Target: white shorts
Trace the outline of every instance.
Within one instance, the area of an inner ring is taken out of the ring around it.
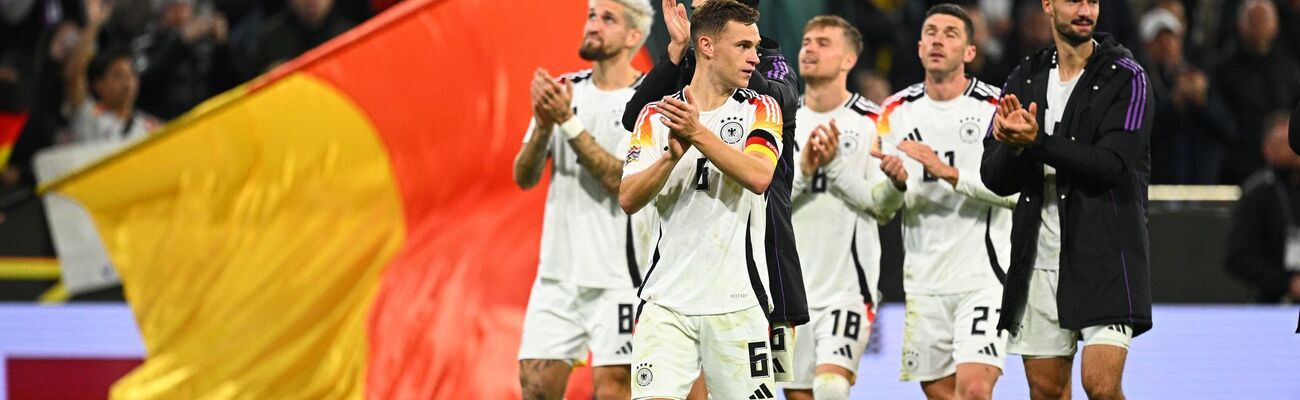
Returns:
[[[762,309],[757,306],[727,314],[687,316],[651,303],[645,303],[642,307],[633,338],[632,399],[658,398],[685,399],[702,370],[710,397],[720,399],[774,399],[777,390],[770,362],[769,347],[769,323]]]
[[[810,310],[810,321],[806,328],[799,331],[795,334],[794,371],[794,382],[782,386],[788,389],[812,389],[815,376],[815,370],[817,365],[833,365],[843,367],[856,374],[864,351],[868,343],[875,318],[875,307],[858,301],[824,308]]]
[[[592,366],[629,365],[633,361],[631,347],[635,308],[639,302],[635,288],[615,289],[584,288],[556,280],[538,277],[532,289],[525,316],[519,359],[563,360],[570,363],[585,359],[590,349],[592,357]]]
[[[931,381],[955,374],[958,364],[977,363],[1003,368],[1006,354],[1006,339],[997,328],[1001,311],[1002,286],[996,286],[959,294],[947,295],[930,295],[908,294],[906,298],[906,309],[900,381]]]
[[[1009,342],[1009,352],[1030,358],[1071,357],[1077,353],[1077,341],[1084,340],[1084,346],[1095,345],[1110,345],[1128,349],[1133,331],[1131,325],[1121,324],[1096,326],[1085,328],[1080,331],[1061,328],[1059,324],[1058,311],[1056,298],[1059,272],[1057,270],[1033,269],[1030,274],[1029,292],[1024,313],[1018,327],[1019,332],[1011,336]]]

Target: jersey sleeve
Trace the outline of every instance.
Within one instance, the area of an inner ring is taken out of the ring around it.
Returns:
[[[659,159],[666,149],[667,143],[666,138],[658,137],[653,119],[658,115],[653,102],[643,107],[637,119],[633,130],[619,148],[619,153],[624,161],[623,178],[642,171]]]
[[[776,166],[782,150],[782,132],[783,124],[781,108],[771,96],[760,95],[750,100],[755,104],[753,124],[745,143],[744,152],[748,154],[758,154],[770,160]]]

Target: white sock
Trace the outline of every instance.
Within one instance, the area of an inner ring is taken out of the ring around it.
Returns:
[[[814,397],[818,400],[849,400],[850,383],[846,378],[838,374],[830,373],[823,373],[816,376],[813,383],[813,391]]]

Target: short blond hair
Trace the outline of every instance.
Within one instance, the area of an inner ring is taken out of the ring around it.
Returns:
[[[830,28],[833,27],[842,29],[845,38],[849,45],[850,50],[856,55],[861,53],[864,47],[862,36],[858,29],[842,17],[834,15],[818,15],[809,20],[805,26],[803,31],[805,34],[814,29]]]
[[[643,33],[641,42],[643,44],[650,34],[651,26],[655,12],[648,0],[608,0],[624,7],[624,17],[631,27]],[[589,0],[589,7],[594,7],[599,0]]]

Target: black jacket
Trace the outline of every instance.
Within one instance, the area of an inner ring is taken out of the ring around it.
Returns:
[[[987,136],[980,174],[985,185],[999,195],[1021,194],[1013,215],[1011,262],[1004,290],[1000,328],[1017,332],[1028,294],[1029,274],[1035,263],[1044,193],[1043,164],[1055,166],[1060,205],[1061,255],[1057,302],[1061,327],[1074,330],[1106,324],[1131,324],[1137,336],[1152,327],[1147,219],[1147,193],[1150,170],[1149,141],[1152,121],[1151,100],[1145,72],[1134,61],[1130,52],[1105,33],[1095,35],[1099,42],[1065,108],[1061,122],[1051,137],[1040,130],[1036,143],[1020,154]],[[1003,95],[1015,94],[1024,106],[1036,101],[1040,128],[1047,108],[1046,93],[1048,76],[1055,63],[1056,49],[1052,46],[1024,60],[1009,76]]]
[[[784,58],[776,41],[763,37],[758,48],[760,62],[747,87],[761,94],[771,96],[780,103],[784,122],[782,140],[783,151],[767,191],[767,234],[765,240],[769,278],[769,291],[773,305],[769,314],[773,322],[787,322],[798,326],[809,321],[805,289],[791,221],[791,190],[794,171],[793,149],[795,145],[794,117],[798,107],[798,78]],[[646,105],[681,90],[693,78],[695,63],[693,52],[688,49],[680,65],[672,63],[667,55],[662,56],[643,81],[627,104],[622,121],[625,128],[631,131],[642,108]]]

